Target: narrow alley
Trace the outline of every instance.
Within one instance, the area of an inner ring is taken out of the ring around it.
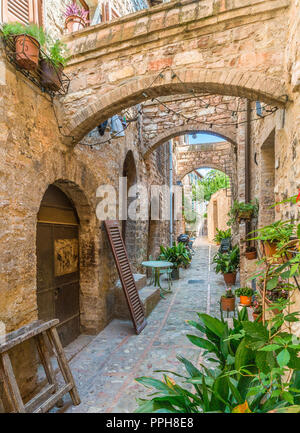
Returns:
[[[135,398],[144,398],[150,391],[134,381],[136,377],[147,375],[160,378],[162,373],[152,373],[158,369],[174,370],[181,373],[182,365],[176,358],[176,354],[180,354],[196,363],[201,360],[201,350],[192,345],[186,337],[187,333],[194,333],[194,329],[184,322],[189,319],[195,321],[197,312],[204,312],[214,315],[219,315],[219,299],[225,288],[223,277],[216,275],[212,268],[211,260],[218,247],[210,245],[206,240],[198,239],[194,242],[196,252],[189,269],[181,269],[181,279],[173,282],[172,293],[163,298],[148,318],[148,324],[140,335],[135,335],[130,322],[114,320],[101,332],[80,352],[75,356],[70,363],[82,402],[79,406],[72,406],[69,396],[65,396],[65,406],[58,411],[77,413],[114,412],[129,413],[134,411],[137,406]]]

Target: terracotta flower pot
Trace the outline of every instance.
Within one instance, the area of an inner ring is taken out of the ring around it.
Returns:
[[[226,285],[231,286],[229,285],[234,285],[236,281],[236,272],[234,273],[227,273],[223,274],[224,280],[226,284]]]
[[[257,252],[255,251],[248,251],[250,252],[245,252],[245,256],[247,260],[253,260],[257,258]]]
[[[19,35],[15,37],[16,63],[17,61],[18,65],[24,69],[31,71],[36,70],[38,66],[39,60],[40,45],[38,41],[34,37],[23,34],[24,35]]]
[[[68,16],[65,21],[65,25],[67,29],[68,33],[76,32],[77,31],[82,30],[85,26],[85,21],[79,16],[73,15],[75,16]]]
[[[227,298],[223,296],[221,298],[221,307],[223,311],[234,311],[235,309],[235,299],[234,297],[230,298]]]
[[[246,296],[240,296],[240,304],[244,306],[251,306],[252,302],[252,297]]]
[[[41,73],[41,85],[46,88],[52,90],[58,90],[61,86],[62,83],[61,80],[63,68],[63,65],[57,68],[50,62],[44,59],[40,61]]]

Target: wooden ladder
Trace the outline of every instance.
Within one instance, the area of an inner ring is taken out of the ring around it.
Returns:
[[[45,413],[54,406],[60,404],[62,398],[66,393],[70,394],[72,401],[74,405],[80,405],[80,400],[74,380],[59,337],[56,328],[59,322],[58,318],[47,322],[38,320],[15,331],[7,334],[1,338],[0,347],[0,382],[2,378],[4,389],[12,405],[14,413]],[[39,356],[47,377],[48,383],[41,391],[24,405],[20,392],[13,370],[10,358],[8,351],[23,342],[32,338],[36,344]],[[65,382],[63,386],[59,386],[53,369],[47,344],[49,344],[55,355],[61,372]]]

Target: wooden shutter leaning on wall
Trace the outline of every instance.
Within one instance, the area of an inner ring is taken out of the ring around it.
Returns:
[[[140,299],[131,268],[125,246],[122,238],[118,221],[105,221],[105,226],[119,275],[129,309],[136,332],[138,334],[143,330],[147,323],[145,316],[143,304]]]

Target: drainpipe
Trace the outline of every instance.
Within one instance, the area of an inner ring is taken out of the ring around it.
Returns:
[[[247,204],[250,200],[250,182],[251,180],[250,175],[251,177],[250,170],[250,157],[251,135],[251,103],[247,98],[246,107],[246,116],[247,116],[246,120],[245,149],[245,201]],[[248,221],[246,224],[246,234],[247,236],[250,231],[250,224]]]
[[[169,184],[170,204],[170,222],[169,226],[170,240],[170,247],[172,247],[173,243],[173,140],[172,138],[169,142]]]

